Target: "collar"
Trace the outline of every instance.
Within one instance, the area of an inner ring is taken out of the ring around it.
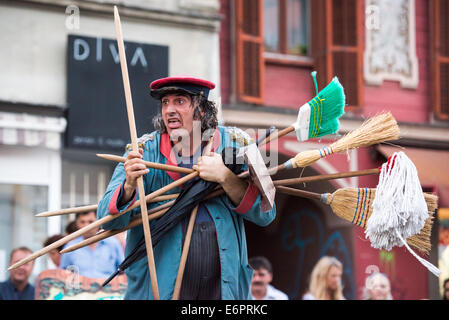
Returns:
[[[160,151],[163,156],[167,159],[166,164],[176,166],[178,166],[175,153],[172,146],[169,135],[166,133],[162,133],[160,141]],[[221,138],[220,133],[217,127],[214,133],[214,139],[213,139],[211,151],[217,150],[221,143]],[[165,172],[171,177],[173,181],[180,179],[180,173],[169,171]]]

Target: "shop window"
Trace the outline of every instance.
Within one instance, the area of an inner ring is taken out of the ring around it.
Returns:
[[[264,39],[265,51],[270,52],[293,55],[299,55],[303,56],[309,54],[309,22],[310,24],[309,0],[264,0],[263,4],[264,22]]]
[[[0,270],[6,270],[9,264],[10,256],[11,251],[18,247],[26,246],[34,252],[42,248],[43,244],[47,237],[47,219],[34,217],[36,214],[48,210],[48,186],[9,184],[0,184]],[[35,259],[33,272],[30,281],[32,283],[39,273],[47,268],[46,256]],[[8,274],[4,272],[0,272],[0,281],[7,281]]]

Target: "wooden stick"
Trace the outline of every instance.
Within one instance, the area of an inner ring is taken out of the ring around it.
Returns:
[[[142,224],[142,219],[140,218],[132,221],[126,227],[119,230],[109,230],[109,232],[106,231],[103,233],[98,234],[93,237],[84,240],[61,251],[60,253],[66,253],[85,246],[116,234],[125,231],[138,225]],[[153,217],[149,217],[149,222],[150,221],[163,215],[168,210],[162,210],[172,205],[175,201],[170,201],[148,211],[149,214],[154,213]],[[176,181],[183,180],[189,180],[193,177],[199,175],[199,172],[193,170],[193,172],[187,176],[182,178]],[[213,135],[204,149],[204,155],[211,150],[213,139]],[[208,199],[213,195],[212,194],[205,198]],[[220,193],[214,192],[214,194],[222,194]],[[163,196],[157,197],[162,198]],[[163,189],[162,187],[159,191]],[[176,198],[178,195],[176,193]],[[171,194],[167,196],[172,196]],[[223,192],[225,191],[221,189]]]
[[[85,206],[74,208],[69,208],[53,211],[48,211],[37,214],[35,217],[48,217],[61,215],[65,215],[75,213],[94,211],[96,211],[98,207],[98,205],[88,205],[90,206]],[[162,195],[155,198],[149,200],[148,203],[161,202],[161,201],[170,200],[176,198],[179,194],[178,193],[174,194]]]
[[[104,230],[91,237],[64,249],[60,251],[61,254],[70,252],[83,247],[102,240],[111,236],[118,234],[127,230],[133,228],[142,224],[142,220],[141,216],[135,216],[126,227],[120,229],[112,230]],[[152,209],[148,210],[148,220],[151,221],[155,219],[159,218],[173,205],[174,201],[170,201],[159,206]]]
[[[132,205],[122,212],[114,215],[109,215],[102,218],[76,231],[53,243],[48,246],[41,249],[35,252],[26,258],[10,266],[7,270],[11,270],[21,266],[49,252],[54,249],[59,247],[93,229],[99,227],[103,224],[107,223],[119,217],[135,208],[139,206],[140,203],[137,202]],[[175,181],[164,187],[142,198],[147,202],[167,192],[172,189],[177,187],[199,175],[199,171],[195,171],[188,175]]]
[[[306,177],[278,180],[273,181],[275,186],[285,186],[297,184],[305,182],[319,181],[326,180],[344,178],[366,175],[376,174],[380,173],[378,168],[373,169],[369,169],[357,171],[342,173],[323,175],[321,175]],[[131,224],[131,223],[126,227],[117,231],[112,231],[104,232],[97,234],[98,238],[90,238],[63,250],[61,253],[69,252],[74,250],[104,239],[108,237],[127,230],[141,224],[141,220],[140,218]],[[219,188],[206,197],[205,200],[218,196],[224,193],[224,189]],[[164,204],[153,209],[157,210],[161,210],[165,204]],[[314,199],[319,199],[315,195]],[[149,221],[153,220],[149,216]],[[299,193],[295,193],[294,195],[299,195]],[[152,213],[150,209],[148,212]],[[284,190],[280,190],[281,193]]]
[[[282,137],[296,130],[295,129],[293,126],[289,126],[289,127],[283,129],[279,131],[276,130],[260,143],[259,142],[259,147],[263,146],[263,145],[267,144],[271,141],[273,141]]]
[[[192,234],[199,205],[196,205],[192,212],[190,217],[188,226],[184,243],[181,257],[175,284],[172,300],[178,300],[179,298],[182,282],[186,262],[188,255],[191,239]]]
[[[145,161],[144,160],[144,164],[149,168],[157,169],[161,170],[170,171],[186,174],[192,173],[194,170],[192,169],[174,166],[173,165],[161,164],[153,162]],[[120,156],[107,154],[97,154],[98,157],[108,160],[125,163],[126,159],[125,158]]]
[[[120,17],[116,6],[114,6],[114,19],[117,36],[117,41],[119,52],[122,75],[124,87],[128,119],[132,144],[132,151],[139,152],[133,107],[131,90],[130,85],[124,45],[120,21]],[[151,234],[148,218],[147,207],[145,199],[145,192],[144,188],[143,177],[139,177],[137,180],[139,200],[140,204],[144,233],[147,255],[152,291],[154,300],[158,300],[160,299],[154,258]]]
[[[121,229],[117,230],[106,230],[101,232],[90,238],[84,240],[78,243],[64,249],[59,253],[66,253],[72,251],[99,241],[109,237],[140,225],[141,223],[141,217],[135,217],[127,226]],[[170,201],[152,209],[147,212],[152,215],[149,217],[149,221],[161,217],[166,212],[165,208],[169,208],[173,205],[174,201]],[[224,193],[224,189],[217,189],[209,195],[203,200],[206,200],[218,196]]]
[[[268,173],[271,175],[275,175],[277,172],[282,170],[286,168],[286,167],[285,163],[279,165],[275,167],[273,167],[268,169]],[[238,177],[242,179],[244,178],[248,178],[250,175],[249,169],[239,174]]]
[[[307,191],[298,189],[295,189],[283,186],[277,186],[276,189],[278,191],[285,194],[303,197],[305,198],[317,200],[321,200],[321,194]]]
[[[361,176],[379,174],[379,168],[370,169],[355,171],[353,171],[342,173],[329,174],[313,176],[296,178],[277,180],[273,181],[274,186],[285,186],[297,184],[325,180],[330,180],[344,178]]]
[[[190,245],[191,237],[195,222],[199,205],[196,205],[191,214],[189,221],[186,237],[184,242],[182,254],[179,266],[173,294],[172,300],[178,300],[182,283],[183,276],[186,262]],[[203,156],[208,155],[211,150],[213,141],[215,134],[215,130],[214,133],[208,142],[203,151]]]
[[[395,140],[399,138],[399,128],[396,121],[390,112],[386,112],[377,115],[363,122],[360,127],[348,133],[344,136],[327,147],[320,149],[307,150],[299,153],[294,157],[290,159],[286,162],[276,167],[270,168],[269,170],[270,176],[281,170],[288,168],[295,168],[308,166],[324,157],[332,154],[362,147],[366,147],[372,145],[391,140]],[[249,176],[249,172],[247,171],[238,176],[245,177]]]

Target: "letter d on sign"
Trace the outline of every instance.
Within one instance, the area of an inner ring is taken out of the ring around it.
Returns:
[[[67,6],[65,11],[66,15],[68,15],[66,18],[65,24],[67,29],[72,30],[78,30],[80,27],[80,18],[79,9],[77,6],[73,5],[68,5],[70,6]]]

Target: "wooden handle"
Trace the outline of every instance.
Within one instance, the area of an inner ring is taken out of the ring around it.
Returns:
[[[285,169],[285,164],[281,164],[275,167],[269,168],[268,171],[269,175],[275,175],[277,172],[282,170]],[[242,179],[247,178],[251,175],[250,174],[249,170],[248,170],[239,174],[238,177]]]
[[[35,217],[48,217],[61,215],[65,215],[75,213],[83,212],[96,211],[98,207],[98,205],[88,205],[90,206],[85,206],[73,208],[69,208],[58,210],[52,211],[48,211],[37,214]],[[176,193],[174,194],[162,195],[149,200],[148,203],[160,202],[162,201],[174,199],[180,194]]]
[[[279,192],[297,196],[303,196],[305,191],[289,188],[283,188],[278,186],[283,186],[306,182],[334,179],[358,176],[365,175],[378,174],[380,169],[376,168],[374,169],[370,169],[351,172],[337,174],[321,175],[315,176],[272,181]],[[96,238],[92,237],[64,250],[65,252],[71,251],[101,240],[113,235],[127,230],[141,224],[141,218],[139,217],[131,221],[129,225],[122,229],[115,231],[105,231],[95,236]],[[148,211],[149,214],[155,212],[153,215],[149,216],[149,221],[160,217],[161,210],[172,205],[173,200]],[[219,188],[207,196],[205,200],[218,196],[224,193],[224,189]],[[313,199],[318,199],[314,193]],[[93,241],[87,241],[91,239]]]
[[[21,266],[53,250],[82,235],[91,230],[109,222],[119,217],[135,208],[139,206],[140,203],[135,203],[122,212],[114,215],[108,215],[82,228],[39,250],[35,252],[29,256],[16,263],[8,268],[8,270],[11,270]],[[194,172],[182,178],[177,180],[162,188],[144,197],[147,202],[165,193],[174,188],[175,188],[199,175],[199,171],[194,171]]]
[[[375,169],[370,169],[340,173],[321,175],[305,177],[277,180],[273,181],[273,185],[277,186],[281,185],[282,186],[292,185],[301,183],[317,181],[328,180],[343,178],[360,176],[369,175],[379,174],[379,168],[373,168]]]
[[[83,206],[79,207],[62,209],[58,210],[41,212],[41,213],[35,215],[35,217],[47,217],[61,215],[65,215],[75,213],[83,212],[96,211],[98,207],[98,205],[89,205],[87,206]]]
[[[112,230],[104,230],[91,237],[64,249],[60,251],[61,254],[70,252],[89,245],[120,233],[128,230],[129,229],[133,228],[142,224],[142,220],[141,216],[135,216],[126,227],[120,229]],[[149,210],[148,213],[148,220],[151,221],[155,219],[159,218],[166,213],[174,202],[175,201],[171,201]]]
[[[147,161],[143,161],[146,166],[146,167],[156,169],[175,172],[186,174],[192,173],[194,170],[192,169],[174,166],[173,165],[161,164],[153,162]],[[107,154],[97,154],[98,157],[108,160],[125,163],[126,159],[126,158],[119,156]]]
[[[264,140],[260,143],[259,142],[259,147],[260,147],[270,142],[271,141],[275,141],[273,140],[278,139],[286,135],[295,130],[293,126],[290,126],[286,128],[279,131],[276,131],[276,130],[271,134]]]
[[[182,282],[186,262],[188,255],[191,239],[199,205],[196,205],[192,212],[190,217],[185,239],[182,251],[181,257],[175,284],[172,300],[178,300],[179,298]]]
[[[191,214],[188,225],[186,236],[183,247],[182,254],[179,266],[173,294],[172,300],[178,300],[181,288],[184,271],[187,258],[189,250],[192,233],[195,223],[197,213],[199,205],[196,205]],[[207,155],[211,150],[213,141],[215,134],[215,132],[209,140],[203,151],[203,155]]]
[[[127,230],[136,226],[142,224],[142,217],[135,219],[129,223],[126,227],[119,230],[107,231],[101,233],[72,246],[61,251],[61,253],[69,252],[75,250],[116,234]],[[176,181],[171,184],[156,191],[151,194],[146,196],[146,199],[148,199],[155,195],[164,193],[172,188],[175,183],[177,186],[197,176],[200,172],[194,171],[192,173]],[[148,211],[148,214],[156,213],[147,219],[150,221],[161,216],[168,210],[161,210],[171,206],[175,201],[170,201]],[[154,199],[166,200],[174,196],[178,197],[178,193],[173,195],[159,196]],[[212,138],[208,143],[205,148],[205,153],[211,150]],[[219,189],[217,194],[223,193],[223,191]],[[136,203],[128,209],[129,211],[132,207],[136,207]]]
[[[317,200],[321,200],[321,194],[315,193],[297,189],[282,186],[278,186],[277,185],[276,190],[282,193],[290,195],[303,197],[305,198]]]
[[[111,236],[142,224],[141,217],[136,216],[127,226],[121,229],[117,230],[109,230],[103,231],[99,233],[92,237],[82,241],[63,250],[59,253],[64,253],[72,251],[83,247],[99,241]],[[148,214],[152,214],[147,218],[151,221],[162,216],[169,208],[173,205],[174,201],[170,201],[152,209],[148,211]],[[216,190],[207,196],[204,200],[206,200],[220,195],[224,193],[224,190],[221,188]]]

